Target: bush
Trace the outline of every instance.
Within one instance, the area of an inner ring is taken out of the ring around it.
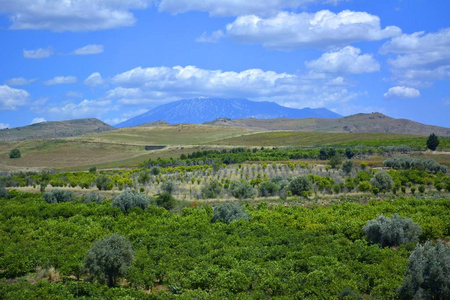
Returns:
[[[245,220],[249,220],[249,218],[248,214],[243,211],[242,208],[239,203],[231,202],[233,203],[223,203],[216,207],[215,208],[213,214],[212,222],[214,222],[221,221],[226,223],[229,224],[233,221],[242,219]]]
[[[177,185],[171,180],[167,180],[169,181],[165,181],[162,185],[162,190],[166,193],[173,194],[177,189]]]
[[[86,268],[102,282],[107,282],[109,287],[116,286],[117,278],[125,275],[132,264],[134,260],[134,254],[131,243],[122,236],[116,233],[112,234],[113,235],[108,236],[103,239],[96,242],[92,245],[87,255],[85,262]]]
[[[345,151],[345,155],[349,160],[353,158],[355,155],[356,154],[354,150],[350,148],[346,148]]]
[[[222,187],[220,183],[216,180],[212,180],[210,181],[202,187],[201,192],[203,197],[207,199],[210,198],[216,198],[220,193],[222,189]]]
[[[259,188],[260,195],[264,197],[273,196],[277,194],[280,190],[280,186],[277,184],[273,182],[269,181],[264,181],[260,183]]]
[[[21,157],[21,153],[19,149],[15,148],[16,149],[12,149],[9,154],[9,158],[12,159],[20,158]]]
[[[1,186],[0,187],[0,198],[3,198],[8,199],[9,197],[9,193],[7,189],[5,187]]]
[[[150,173],[155,176],[159,174],[160,174],[161,170],[159,167],[155,166],[151,168]]]
[[[58,189],[53,189],[53,190],[44,194],[44,200],[48,203],[55,203],[68,202],[73,201],[73,193],[70,191],[66,191]]]
[[[351,173],[351,172],[353,168],[353,161],[349,160],[346,160],[342,165],[342,170],[347,174]]]
[[[112,180],[108,177],[104,175],[102,175],[96,178],[96,185],[99,190],[111,190],[113,186],[113,184]]]
[[[84,195],[82,199],[84,203],[89,203],[94,202],[98,204],[103,204],[103,200],[99,193],[95,193],[94,191]]]
[[[166,209],[171,209],[174,207],[175,203],[175,199],[170,193],[166,192],[159,194],[156,199],[156,203],[157,205]]]
[[[301,175],[296,177],[290,182],[288,190],[291,191],[292,195],[296,195],[305,196],[308,192],[312,190],[312,184],[308,177],[303,175]]]
[[[376,186],[379,190],[384,191],[382,190],[389,191],[394,185],[394,183],[391,176],[387,173],[385,171],[381,171],[376,173],[374,177],[370,180],[370,182],[372,186]]]
[[[115,199],[111,202],[113,207],[117,207],[120,209],[125,213],[132,209],[136,207],[138,207],[144,210],[147,208],[150,203],[150,201],[148,197],[142,194],[139,194],[128,189],[127,189],[114,198]]]
[[[230,187],[231,193],[235,198],[242,199],[247,199],[252,197],[255,195],[255,191],[251,185],[248,182],[244,181],[233,181]]]
[[[414,223],[410,218],[406,219],[401,217],[397,214],[395,214],[390,218],[380,215],[374,220],[369,220],[363,228],[367,238],[370,242],[381,245],[381,247],[388,247],[397,246],[401,244],[412,242],[417,242],[422,230],[417,223]]]
[[[329,163],[331,167],[331,168],[336,169],[342,162],[341,156],[338,154],[336,154],[329,159]]]
[[[411,254],[408,260],[408,264],[403,285],[399,288],[400,296],[404,299],[450,299],[450,248],[439,243],[434,246],[431,242],[427,241],[422,247],[419,243]]]

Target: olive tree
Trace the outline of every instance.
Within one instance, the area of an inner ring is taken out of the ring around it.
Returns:
[[[19,149],[15,148],[16,149],[12,149],[9,154],[9,158],[14,159],[19,158],[21,157],[21,153]]]
[[[249,219],[248,214],[243,211],[241,206],[240,204],[235,202],[230,202],[232,203],[223,203],[216,207],[215,208],[213,214],[212,222],[214,222],[221,221],[226,223],[229,224],[233,221],[242,219],[247,220]]]
[[[292,179],[292,180],[289,184],[288,190],[289,189],[293,195],[298,195],[305,196],[308,191],[312,190],[312,184],[310,180],[307,176],[301,175]]]
[[[382,190],[389,191],[394,185],[394,183],[391,176],[386,172],[385,171],[381,171],[376,173],[374,177],[370,180],[371,185],[378,188],[379,190],[384,191]]]
[[[134,254],[131,243],[123,236],[116,233],[114,233],[94,243],[90,248],[85,261],[85,265],[91,274],[97,277],[102,282],[107,282],[108,286],[111,287],[115,286],[118,278],[126,275],[128,269],[132,264],[134,260]]]
[[[44,200],[48,203],[54,203],[69,202],[74,200],[72,191],[66,191],[58,189],[53,189],[53,190],[44,194]]]
[[[248,182],[244,181],[235,181],[231,183],[230,187],[231,193],[235,198],[242,199],[247,199],[253,197],[255,193],[255,191],[251,185]]]
[[[142,194],[137,193],[127,189],[114,198],[112,202],[112,206],[117,207],[126,213],[127,212],[132,209],[136,207],[138,207],[144,210],[150,203],[150,201],[148,197]]]

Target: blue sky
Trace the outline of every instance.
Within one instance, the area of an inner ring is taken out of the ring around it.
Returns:
[[[22,126],[37,122],[94,117],[113,125],[135,116],[161,104],[180,99],[198,97],[241,97],[259,101],[272,101],[293,108],[324,107],[344,115],[377,111],[396,118],[405,118],[428,124],[450,127],[450,22],[448,17],[450,2],[446,0],[427,1],[422,0],[212,0],[49,0],[0,0],[0,128]]]

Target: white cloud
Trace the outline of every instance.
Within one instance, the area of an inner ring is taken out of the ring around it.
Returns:
[[[1,0],[0,12],[8,15],[11,22],[10,29],[21,29],[48,30],[57,32],[70,31],[82,31],[101,30],[133,25],[135,22],[135,18],[131,11],[137,9],[146,9],[154,0],[67,0],[63,1],[47,0],[34,1],[24,0]]]
[[[420,91],[414,88],[407,87],[403,86],[397,86],[390,88],[387,93],[384,94],[384,97],[388,98],[389,97],[411,98],[415,98],[420,96]]]
[[[380,67],[379,63],[369,54],[360,55],[361,49],[350,46],[348,46],[337,51],[324,53],[319,59],[313,61],[305,62],[307,67],[317,72],[334,73],[340,73],[357,74],[374,72],[379,71]]]
[[[29,96],[30,96],[28,92],[24,90],[12,88],[6,85],[1,85],[0,88],[0,110],[16,110],[18,106],[22,106],[26,104],[27,104]]]
[[[320,3],[330,3],[335,4],[346,0],[272,0],[268,1],[242,0],[160,0],[158,8],[161,11],[165,11],[174,14],[184,13],[190,11],[200,11],[207,12],[212,16],[236,16],[249,14],[264,15],[269,15],[274,14],[284,9],[295,9],[309,4]]]
[[[92,87],[100,86],[105,84],[105,82],[102,77],[100,73],[96,72],[94,73],[93,73],[88,77],[84,80],[84,83],[89,86]]]
[[[36,81],[38,79],[28,79],[21,77],[17,77],[19,78],[12,78],[8,80],[5,81],[6,84],[10,86],[14,86],[27,85],[32,83]]]
[[[91,44],[75,50],[71,53],[74,55],[91,55],[103,53],[104,49],[103,45],[101,45]]]
[[[41,59],[51,57],[49,56],[53,55],[53,50],[50,48],[37,48],[39,49],[31,50],[23,50],[23,55],[25,58],[32,59]]]
[[[45,85],[49,85],[64,84],[72,84],[77,82],[77,77],[73,76],[57,76],[50,80],[44,82]]]
[[[94,117],[98,117],[106,113],[115,109],[110,100],[88,100],[86,99],[79,103],[70,102],[63,105],[50,107],[44,111],[48,114],[54,116],[58,118],[79,118]]]
[[[198,42],[209,43],[215,43],[219,41],[220,39],[224,37],[224,34],[222,30],[217,30],[210,34],[209,34],[205,32],[199,37],[195,40]]]
[[[66,96],[70,98],[81,98],[83,97],[83,93],[80,92],[70,91],[66,93]]]
[[[327,10],[323,10],[316,13],[298,13],[280,12],[275,16],[267,18],[263,18],[253,15],[240,16],[234,22],[227,25],[227,36],[239,43],[246,43],[261,44],[267,48],[287,50],[303,48],[325,48],[348,45],[350,43],[361,41],[373,41],[380,40],[401,34],[400,28],[393,26],[389,26],[384,29],[381,28],[379,17],[365,12],[357,12],[345,10],[337,14]]]
[[[45,122],[47,122],[46,119],[45,119],[41,117],[37,117],[39,118],[34,118],[31,123],[31,124],[35,124]]]
[[[5,123],[0,123],[0,129],[7,129],[11,126],[9,124]]]
[[[390,41],[386,42],[380,49],[380,53],[385,54],[395,54],[396,56],[388,61],[393,68],[394,75],[398,78],[402,79],[406,79],[412,82],[415,80],[436,80],[446,78],[450,76],[450,28],[446,28],[436,33],[432,33],[416,32],[412,34],[404,34],[394,38]]]

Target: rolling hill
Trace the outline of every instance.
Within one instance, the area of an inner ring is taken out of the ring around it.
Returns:
[[[63,121],[53,121],[38,123],[22,127],[0,130],[0,141],[14,141],[30,139],[55,138],[67,137],[81,135],[89,133],[96,133],[115,129],[113,127],[104,123],[97,119],[93,118],[89,118],[87,119],[79,119]]]
[[[162,120],[171,124],[190,123],[199,124],[219,118],[227,118],[231,119],[246,118],[271,119],[276,118],[336,118],[341,116],[324,108],[313,109],[309,108],[299,109],[284,107],[272,102],[256,102],[245,99],[204,98],[196,98],[194,99],[184,99],[159,106],[147,112],[119,124],[115,126],[119,128],[137,126],[143,124]]]
[[[419,135],[426,136],[434,132],[437,136],[450,136],[450,128],[422,124],[420,123],[405,119],[395,119],[379,113],[373,113],[369,114],[358,114],[340,118],[317,118],[295,119],[280,118],[274,119],[257,119],[253,118],[239,119],[232,120],[223,118],[210,122],[204,123],[209,125],[239,127],[241,127],[258,130],[283,130],[306,131],[329,132],[366,133],[393,133]]]

